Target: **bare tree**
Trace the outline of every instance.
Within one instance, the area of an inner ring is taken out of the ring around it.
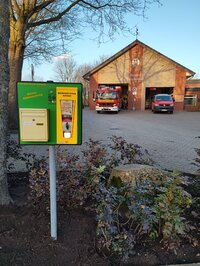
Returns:
[[[67,40],[70,42],[79,36],[83,28],[90,26],[95,32],[99,32],[99,41],[103,41],[106,36],[111,38],[120,31],[124,32],[128,30],[127,26],[125,22],[125,17],[128,12],[137,15],[144,15],[146,9],[154,2],[159,3],[159,0],[86,0],[11,0],[12,4],[10,10],[10,43],[9,48],[10,70],[9,101],[9,108],[10,112],[9,119],[10,127],[15,127],[17,122],[16,101],[16,82],[20,81],[23,61],[26,56],[37,58],[44,57],[58,53],[58,41],[63,40],[62,45]]]
[[[89,94],[89,82],[85,79],[83,78],[84,74],[85,74],[95,67],[96,66],[102,63],[107,59],[109,58],[109,56],[103,55],[102,55],[92,63],[88,64],[83,64],[77,67],[75,77],[75,82],[77,82],[82,83],[83,87],[83,103],[85,106],[89,105],[89,100],[88,102]]]
[[[66,82],[74,82],[75,78],[76,68],[77,63],[76,62],[70,55],[66,55],[64,58],[57,61],[56,61],[54,69],[55,75],[55,77],[57,81]]]
[[[83,105],[85,106],[89,105],[88,99],[89,85],[88,80],[87,82],[84,78],[83,80],[83,75],[93,68],[93,65],[91,64],[81,64],[83,65],[79,65],[76,70],[75,78],[75,82],[82,83],[83,89],[83,93],[82,97],[83,101]]]
[[[9,35],[9,7],[8,2],[10,1],[5,0],[1,0],[0,3],[0,37],[1,35],[0,42],[0,98],[0,151],[1,149],[0,156],[0,205],[10,203],[11,199],[8,192],[7,180],[6,167],[6,163],[7,141],[7,133],[8,111],[7,103],[8,101],[8,96],[9,74],[8,57]]]
[[[83,80],[83,75],[95,66],[94,64],[84,64],[77,66],[76,62],[71,55],[65,54],[56,58],[56,62],[54,68],[55,76],[55,80],[61,82],[73,82],[82,83],[83,87],[83,103],[84,105],[88,105],[88,101],[87,97],[89,86],[88,82],[84,79]]]

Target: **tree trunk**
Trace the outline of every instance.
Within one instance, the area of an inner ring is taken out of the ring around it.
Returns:
[[[8,99],[9,109],[9,119],[8,117],[9,124],[9,128],[12,129],[17,129],[18,127],[18,119],[17,98],[17,94],[16,90],[17,82],[22,80],[21,79],[22,69],[23,64],[23,60],[25,45],[25,39],[24,35],[25,35],[23,28],[24,24],[20,20],[16,22],[12,21],[11,23],[10,32],[9,53],[10,76],[9,91]]]
[[[11,199],[8,191],[7,178],[6,160],[7,160],[6,154],[7,150],[7,144],[8,122],[8,95],[9,73],[8,57],[9,37],[9,5],[7,0],[1,0],[0,3],[0,37],[1,35],[0,42],[0,99],[0,204],[9,204],[11,201]]]

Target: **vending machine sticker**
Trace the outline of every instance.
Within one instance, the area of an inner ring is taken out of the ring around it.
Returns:
[[[63,134],[64,138],[71,138],[72,134],[73,135],[72,131],[73,119],[73,106],[74,108],[73,100],[61,100],[60,102],[61,110],[62,120],[62,124]]]
[[[78,90],[74,88],[70,89],[67,90],[67,91],[62,88],[58,87],[56,91],[57,114],[57,143],[60,144],[77,144],[78,140],[77,137],[77,122],[78,124],[77,117],[77,104]]]

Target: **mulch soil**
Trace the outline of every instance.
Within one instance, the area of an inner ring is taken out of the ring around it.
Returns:
[[[114,263],[96,250],[95,234],[96,223],[94,214],[85,212],[81,209],[77,210],[64,211],[58,208],[58,241],[52,241],[50,234],[50,220],[48,212],[40,211],[30,205],[27,200],[28,192],[28,179],[26,175],[18,173],[9,176],[9,183],[10,193],[14,201],[13,205],[0,207],[0,266],[14,265],[37,266],[55,265],[72,266],[97,266],[120,265],[115,261]],[[176,255],[173,251],[164,249],[162,245],[159,241],[151,241],[144,238],[135,248],[135,255],[124,265],[161,265],[185,263],[200,262],[200,209],[191,209],[188,213],[193,229],[190,234],[190,238],[183,239],[181,245],[177,249]]]

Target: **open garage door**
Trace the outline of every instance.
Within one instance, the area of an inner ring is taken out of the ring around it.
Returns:
[[[104,87],[111,87],[109,88],[121,87],[121,109],[123,110],[127,110],[128,108],[128,84],[98,84],[98,86],[99,88]]]
[[[151,109],[151,105],[152,101],[154,95],[159,94],[168,94],[172,95],[173,93],[174,88],[172,87],[148,87],[146,88],[145,103],[145,109]]]

